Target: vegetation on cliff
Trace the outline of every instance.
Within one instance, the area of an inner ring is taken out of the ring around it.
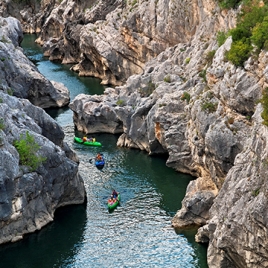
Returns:
[[[254,53],[258,54],[262,49],[267,50],[268,46],[268,11],[267,0],[260,3],[253,0],[244,3],[241,12],[238,18],[238,22],[236,28],[230,30],[226,36],[231,35],[233,42],[230,50],[226,54],[226,58],[236,66],[243,66],[244,62]],[[221,32],[218,36],[218,40],[219,44],[222,43],[223,35]],[[231,1],[224,1],[227,2],[231,5]]]
[[[20,158],[20,164],[25,165],[30,167],[31,171],[35,171],[42,162],[46,161],[46,158],[42,156],[38,156],[37,153],[41,146],[38,145],[35,140],[33,135],[29,134],[28,130],[25,135],[25,137],[21,134],[19,140],[15,141],[14,145],[16,148],[19,154]]]

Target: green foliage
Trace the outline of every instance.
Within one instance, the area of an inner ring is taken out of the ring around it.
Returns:
[[[190,58],[186,58],[185,63],[188,64],[189,64],[189,63],[191,59]]]
[[[206,69],[202,70],[199,74],[199,77],[203,78],[204,82],[207,82],[206,75]]]
[[[1,42],[5,43],[9,43],[11,42],[7,39],[6,38],[5,36],[2,36],[0,40]]]
[[[7,94],[11,96],[13,95],[13,91],[10,87],[7,91]]]
[[[3,130],[5,128],[4,119],[2,118],[0,118],[0,130]]]
[[[217,105],[219,104],[210,102],[206,102],[202,104],[202,107],[201,107],[203,111],[208,111],[210,113],[215,112],[217,108]]]
[[[267,49],[268,45],[268,17],[265,17],[263,21],[261,23],[257,23],[255,27],[253,28],[252,33],[251,40],[254,45],[256,45],[259,50],[264,49],[262,48]]]
[[[165,82],[170,83],[171,81],[171,79],[169,75],[165,77],[164,80]]]
[[[240,0],[218,0],[219,4],[222,9],[227,9],[236,8],[239,4],[242,1]]]
[[[252,47],[248,39],[244,40],[240,40],[232,43],[231,49],[226,53],[226,58],[236,66],[243,66],[243,64],[248,58],[249,57],[252,50]]]
[[[205,58],[208,64],[211,65],[216,52],[216,50],[211,50],[213,51],[209,51],[206,55]]]
[[[153,92],[155,90],[156,86],[152,81],[149,81],[148,84],[147,88],[142,88],[141,90],[141,88],[137,91],[140,93],[141,97],[146,97],[150,96]]]
[[[257,190],[256,188],[253,192],[252,190],[252,196],[256,197],[257,196],[259,195],[260,191],[259,187]]]
[[[190,94],[188,92],[184,91],[181,97],[181,100],[186,100],[188,104],[190,101]]]
[[[262,111],[261,115],[263,119],[263,124],[266,126],[268,126],[268,88],[266,88],[263,92],[262,99],[260,101],[263,107],[263,113]]]
[[[218,45],[219,47],[224,44],[228,36],[229,35],[224,32],[219,31],[217,34],[217,39]]]
[[[253,48],[252,44],[254,44],[259,50],[268,48],[268,10],[267,3],[264,5],[254,5],[256,2],[248,0],[244,6],[241,13],[240,17],[238,18],[238,22],[237,27],[229,31],[229,33],[232,37],[233,42],[230,50],[227,54],[227,59],[237,66],[243,66],[243,64],[248,58],[251,54]]]
[[[148,84],[148,93],[149,95],[152,94],[153,91],[155,90],[156,86],[151,80]]]
[[[22,133],[20,136],[20,139],[14,142],[14,146],[15,146],[19,154],[20,158],[20,164],[25,165],[30,167],[31,171],[35,171],[41,163],[42,163],[47,160],[46,159],[45,157],[39,156],[38,157],[37,152],[40,148],[40,146],[35,141],[34,136],[33,136],[27,131],[25,136],[24,137]]]
[[[118,106],[124,106],[125,103],[124,100],[120,99],[118,99],[116,103]]]

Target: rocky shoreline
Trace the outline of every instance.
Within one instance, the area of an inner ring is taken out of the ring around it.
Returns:
[[[60,107],[69,103],[69,92],[63,85],[52,83],[42,76],[34,65],[27,59],[19,45],[23,35],[19,22],[14,18],[0,18],[0,69],[0,156],[0,243],[14,242],[22,239],[25,234],[39,230],[53,220],[55,211],[58,207],[74,204],[83,204],[86,198],[86,194],[83,180],[78,171],[79,162],[75,154],[64,141],[64,133],[60,126],[41,108],[52,107]],[[33,170],[27,165],[22,164],[19,153],[15,147],[15,142],[28,135],[32,137],[35,143],[39,148],[37,156],[41,156],[46,159],[43,163]]]
[[[225,54],[230,48],[232,41],[230,37],[219,47],[216,38],[217,32],[227,30],[235,26],[237,10],[222,11],[214,1],[192,1],[188,3],[156,1],[138,2],[111,1],[106,5],[101,1],[91,3],[91,7],[68,0],[59,3],[52,1],[44,1],[38,6],[23,9],[17,17],[21,22],[25,32],[40,32],[37,42],[43,45],[45,53],[52,60],[56,59],[73,65],[72,69],[82,75],[88,75],[101,78],[103,84],[111,84],[116,87],[107,87],[102,96],[79,95],[68,105],[74,111],[74,123],[78,130],[88,133],[104,132],[121,134],[117,144],[146,151],[150,154],[168,154],[167,166],[196,177],[188,186],[181,210],[177,212],[172,222],[173,228],[184,228],[188,226],[196,225],[200,227],[196,236],[196,241],[209,244],[208,251],[208,267],[266,267],[268,260],[266,249],[268,223],[266,217],[268,199],[266,178],[267,168],[267,127],[262,124],[262,106],[259,102],[268,80],[267,71],[268,59],[267,52],[262,51],[257,58],[249,58],[243,68],[235,66],[225,60]],[[8,12],[8,2],[4,1],[0,10],[3,17],[17,12]]]

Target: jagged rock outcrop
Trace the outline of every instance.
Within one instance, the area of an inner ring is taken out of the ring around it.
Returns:
[[[267,267],[268,263],[267,256],[267,232],[268,224],[266,215],[267,213],[267,182],[266,182],[268,166],[267,165],[267,136],[267,127],[262,124],[263,119],[259,116],[263,109],[259,103],[255,113],[253,116],[254,126],[248,135],[243,152],[237,155],[234,165],[229,171],[222,188],[210,211],[210,219],[206,225],[200,229],[196,237],[198,241],[205,239],[209,240],[208,257],[209,267],[247,267],[251,268],[256,267]]]
[[[23,34],[22,29],[18,20],[10,17],[6,18],[0,18],[0,44],[1,48],[0,53],[0,89],[19,98],[27,98],[35,105],[43,108],[67,106],[70,100],[69,91],[62,83],[55,82],[51,82],[41,75],[34,64],[24,55],[23,51],[19,46],[23,38]]]
[[[133,1],[114,0],[106,1],[78,2],[71,0],[65,0],[60,3],[52,0],[41,2],[40,6],[37,5],[33,7],[25,6],[17,15],[21,20],[25,32],[32,32],[34,28],[40,35],[37,41],[44,46],[45,54],[52,60],[57,59],[65,63],[75,63],[72,69],[82,75],[94,76],[102,79],[103,84],[121,85],[131,75],[141,73],[147,61],[151,60],[167,48],[177,44],[190,41],[197,28],[207,23],[202,34],[204,39],[209,39],[211,34],[218,27],[218,23],[224,23],[227,29],[230,21],[225,19],[225,14],[221,14],[219,9],[214,1],[207,0],[201,1],[171,2],[150,0],[141,2]],[[5,0],[2,9],[2,14],[8,13],[12,4]],[[215,19],[210,14],[216,14]]]
[[[77,157],[71,151],[67,144],[63,142],[64,134],[62,130],[56,122],[40,108],[34,106],[26,99],[18,99],[0,91],[0,118],[1,122],[0,135],[0,179],[0,243],[13,242],[23,238],[24,234],[34,232],[53,220],[55,210],[62,206],[73,204],[82,204],[85,200],[85,190],[83,181],[78,172],[78,166]],[[38,154],[46,158],[46,161],[41,164],[37,169],[33,171],[27,166],[21,164],[19,154],[14,146],[14,142],[25,136],[26,132],[33,136],[35,141],[40,147]]]
[[[263,260],[264,266],[266,262],[265,252],[260,249],[265,242],[261,239],[255,239],[255,234],[259,232],[259,228],[265,231],[267,227],[265,220],[260,221],[255,220],[248,222],[252,217],[252,207],[244,204],[245,198],[249,196],[247,187],[245,192],[241,189],[244,182],[243,178],[264,178],[264,168],[261,169],[261,160],[257,168],[252,169],[248,162],[255,155],[256,159],[265,159],[265,149],[261,149],[257,144],[266,144],[265,139],[266,128],[261,126],[261,105],[256,111],[256,103],[261,98],[263,89],[267,87],[267,77],[266,73],[267,59],[266,53],[262,52],[257,60],[249,59],[246,63],[244,68],[236,68],[224,59],[225,52],[229,49],[232,41],[230,37],[220,49],[214,41],[207,45],[198,42],[187,45],[180,44],[163,52],[153,60],[147,63],[143,74],[130,77],[125,85],[113,89],[107,88],[102,96],[93,104],[82,102],[88,112],[80,113],[78,106],[80,95],[69,105],[80,120],[74,122],[78,125],[90,120],[87,114],[92,114],[97,108],[108,106],[116,122],[120,119],[123,124],[124,132],[118,140],[118,146],[127,146],[146,150],[149,154],[160,153],[168,153],[167,165],[179,171],[189,173],[199,178],[188,186],[186,196],[182,203],[182,209],[177,213],[172,222],[174,228],[181,228],[192,225],[203,225],[209,223],[199,230],[197,241],[209,243],[208,259],[209,267],[254,267]],[[257,179],[250,196],[259,194],[265,179]],[[216,51],[210,64],[206,57],[212,49]],[[232,173],[234,169],[233,184],[229,186],[228,182],[224,182]],[[249,153],[249,144],[254,144],[254,153]],[[257,198],[259,203],[266,202],[261,195]],[[245,166],[244,170],[238,161],[241,157]],[[259,209],[257,205],[255,215],[259,215]],[[236,205],[232,210],[232,205],[237,203],[240,209]],[[209,214],[209,208],[215,202]],[[236,228],[241,229],[236,234]],[[232,197],[228,201],[229,193]],[[242,245],[249,245],[246,249]],[[107,117],[107,122],[112,119]],[[90,100],[95,98],[91,95]],[[96,127],[99,123],[95,121]],[[225,225],[226,220],[229,224]],[[234,183],[238,184],[237,188]]]
[[[237,10],[221,11],[214,1],[173,2],[155,1],[125,3],[118,1],[109,1],[109,8],[103,8],[102,0],[83,12],[84,4],[66,0],[61,2],[53,12],[47,13],[42,12],[44,28],[38,41],[44,46],[46,55],[53,59],[60,59],[64,62],[77,63],[72,69],[83,75],[91,75],[101,78],[104,83],[120,84],[127,79],[126,83],[113,89],[107,88],[103,96],[92,96],[80,95],[69,105],[74,112],[74,121],[78,129],[87,133],[98,132],[122,133],[118,141],[118,145],[146,150],[150,154],[169,154],[167,165],[179,171],[191,174],[198,178],[189,184],[181,209],[171,221],[175,229],[193,225],[205,225],[199,229],[196,240],[200,242],[209,243],[208,252],[208,267],[266,267],[268,259],[266,251],[267,231],[266,209],[267,129],[261,122],[262,106],[256,102],[262,97],[262,90],[267,87],[267,52],[262,52],[257,59],[250,58],[241,69],[225,61],[225,52],[229,50],[232,40],[228,38],[223,46],[218,47],[215,37],[218,30],[224,31],[235,26]],[[49,0],[51,11],[54,2]]]
[[[81,204],[85,202],[85,189],[83,181],[78,172],[78,159],[76,155],[63,140],[64,134],[59,126],[44,110],[33,105],[29,101],[41,107],[61,107],[69,103],[69,91],[63,84],[49,81],[40,74],[34,64],[29,61],[19,46],[23,38],[22,31],[18,19],[9,17],[0,19],[0,80],[0,189],[0,244],[20,240],[26,234],[38,230],[53,220],[55,210],[62,206],[73,204]],[[28,132],[40,148],[37,155],[47,158],[38,168],[33,170],[28,166],[23,164],[14,143],[24,137]]]

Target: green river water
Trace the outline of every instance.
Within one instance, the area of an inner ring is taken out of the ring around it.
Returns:
[[[108,162],[102,171],[97,169],[89,161],[101,149],[77,144],[73,142],[74,135],[84,135],[76,131],[72,119],[72,112],[67,108],[62,109],[51,109],[47,111],[62,127],[66,135],[65,140],[77,154],[80,160],[79,170],[84,180],[87,193],[87,204],[66,207],[58,210],[55,216],[55,221],[36,233],[27,235],[24,240],[14,243],[0,246],[0,267],[9,268],[69,268],[114,267],[139,268],[146,267],[189,268],[207,268],[206,257],[206,246],[199,244],[194,241],[195,230],[189,230],[177,233],[171,227],[171,219],[180,207],[189,181],[193,179],[191,176],[179,173],[165,166],[165,158],[149,156],[143,151],[116,147],[117,136],[108,134],[98,134],[94,136],[103,144],[101,151]],[[103,94],[104,88],[98,79],[79,77],[69,70],[70,66],[52,62],[43,56],[41,48],[34,43],[36,36],[26,34],[22,46],[30,59],[35,62],[40,72],[49,79],[64,83],[70,91],[71,100],[80,93],[91,94]],[[121,193],[121,205],[110,214],[107,209],[106,201],[113,188]]]

